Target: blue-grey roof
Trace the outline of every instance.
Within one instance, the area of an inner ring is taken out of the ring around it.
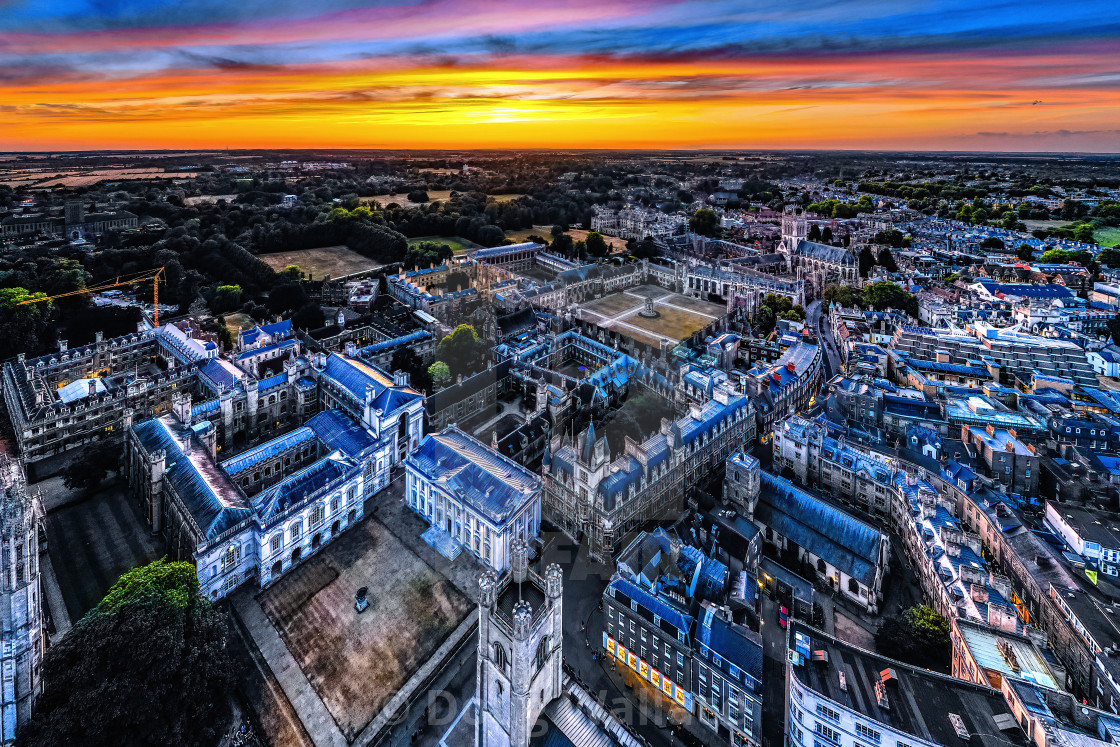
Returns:
[[[333,409],[319,413],[307,421],[304,427],[313,431],[329,451],[338,451],[345,455],[356,459],[366,455],[377,443],[366,429],[339,410]]]
[[[408,334],[371,344],[360,349],[358,354],[361,356],[373,355],[400,347],[412,345],[431,338],[432,334],[425,330],[418,330]]]
[[[865,585],[873,586],[883,537],[881,532],[837,507],[793,485],[790,481],[762,471],[760,497],[755,516],[762,524]]]
[[[287,373],[280,373],[260,380],[257,385],[258,392],[263,393],[283,385],[287,383]]]
[[[237,381],[236,377],[217,359],[210,359],[199,368],[199,372],[208,380],[212,383],[213,388],[220,390],[233,386]]]
[[[169,415],[135,424],[134,432],[148,453],[163,449],[166,455],[165,477],[207,539],[213,539],[252,516],[251,508],[245,496],[211,460],[201,444],[193,443],[191,456],[184,453],[183,444],[191,437],[191,431]]]
[[[763,658],[762,641],[759,635],[741,626],[734,626],[715,613],[715,608],[709,607],[700,614],[696,631],[696,637],[701,653],[715,667],[713,654],[719,656],[722,662],[719,668],[730,677],[732,665],[749,678],[745,682],[753,691],[761,687]]]
[[[663,631],[665,624],[671,626],[674,636],[678,630],[682,632],[687,636],[691,635],[693,619],[683,611],[667,601],[624,578],[616,578],[610,582],[607,588],[607,593],[615,599],[619,591],[639,606],[638,612],[652,623],[654,615],[661,619]]]
[[[253,507],[262,524],[266,524],[291,507],[302,502],[360,469],[354,462],[338,454],[334,453],[297,472],[252,497]]]
[[[289,339],[241,352],[236,356],[236,360],[240,361],[270,353],[277,350],[294,349],[297,345],[297,341],[293,339]]]
[[[253,467],[279,454],[316,439],[316,433],[311,429],[305,426],[273,439],[245,451],[220,463],[221,468],[231,475],[235,475]]]
[[[334,381],[353,397],[358,402],[365,402],[366,388],[368,384],[374,387],[375,393],[379,394],[392,383],[379,369],[363,362],[332,353],[327,357],[324,369],[324,375]]]
[[[530,471],[477,441],[456,428],[452,427],[441,432],[427,435],[417,451],[408,457],[407,463],[434,486],[453,495],[479,512],[497,527],[514,514],[535,493],[541,490],[541,479]]]
[[[992,295],[1002,294],[1006,296],[1013,296],[1035,298],[1062,298],[1074,295],[1067,286],[1056,284],[1006,284],[984,281],[980,281],[980,285]]]

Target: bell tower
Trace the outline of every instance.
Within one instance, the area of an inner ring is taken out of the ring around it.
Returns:
[[[479,579],[479,644],[477,661],[476,694],[477,711],[475,747],[528,747],[536,723],[547,704],[562,694],[563,681],[562,648],[562,572],[555,563],[548,567],[543,578],[527,569],[527,548],[519,537],[510,545],[511,569],[499,579],[488,571]]]

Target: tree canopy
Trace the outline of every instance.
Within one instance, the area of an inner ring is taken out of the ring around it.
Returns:
[[[719,216],[712,210],[708,208],[700,208],[690,217],[689,222],[690,229],[694,232],[706,236],[714,236],[719,230]]]
[[[880,281],[867,285],[864,289],[864,304],[878,311],[896,309],[904,311],[912,317],[918,317],[918,306],[916,297],[892,282],[886,281]]]
[[[488,347],[485,343],[481,342],[473,326],[468,324],[460,324],[452,332],[441,340],[438,346],[437,357],[446,364],[452,376],[469,375],[475,371]]]
[[[98,606],[81,618],[43,657],[44,690],[31,720],[20,730],[20,743],[26,747],[46,747],[60,744],[105,745],[192,745],[217,743],[229,716],[229,705],[236,672],[229,648],[227,621],[199,592],[195,567],[189,563],[171,563],[161,560],[125,573]]]

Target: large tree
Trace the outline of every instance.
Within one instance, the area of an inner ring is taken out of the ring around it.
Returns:
[[[468,324],[459,324],[451,334],[443,337],[438,346],[438,358],[447,364],[452,376],[462,375],[466,376],[474,372],[480,363],[487,347],[485,343],[480,341],[474,327]]]
[[[101,745],[216,745],[229,718],[229,707],[236,671],[229,649],[227,621],[200,593],[193,564],[158,561],[124,574],[97,607],[90,611],[45,653],[43,664],[44,689],[32,718],[19,733],[23,747],[51,747],[62,744]]]
[[[590,256],[598,258],[606,256],[609,252],[610,248],[600,233],[591,230],[588,234],[585,240],[586,250]]]
[[[897,309],[905,311],[912,317],[918,317],[918,306],[916,297],[892,282],[886,281],[879,281],[868,285],[864,289],[864,296],[865,304],[878,311]]]
[[[708,208],[701,208],[692,215],[689,220],[689,226],[693,232],[706,236],[713,236],[718,232],[720,224],[719,216],[712,210]]]

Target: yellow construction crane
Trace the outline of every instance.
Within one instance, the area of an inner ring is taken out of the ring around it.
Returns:
[[[159,327],[159,306],[158,285],[165,270],[164,266],[153,270],[148,270],[128,276],[119,276],[112,282],[105,282],[78,290],[54,295],[37,297],[22,301],[17,305],[22,305],[89,293],[95,293],[121,286],[132,285],[136,283],[149,281],[153,281],[154,322],[155,326]]]

